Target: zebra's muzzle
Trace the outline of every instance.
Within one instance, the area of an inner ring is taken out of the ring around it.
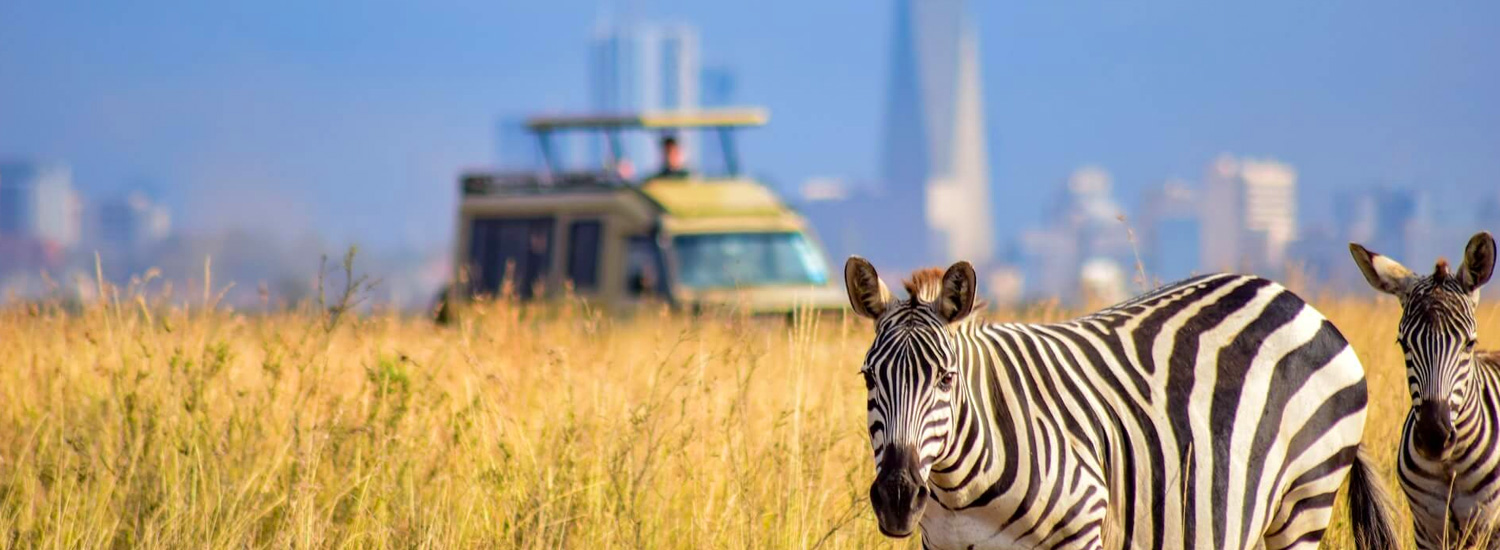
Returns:
[[[1446,402],[1439,400],[1426,400],[1418,407],[1417,420],[1413,435],[1413,446],[1425,458],[1432,460],[1440,460],[1456,440],[1456,431],[1453,425],[1449,408]]]
[[[913,533],[922,516],[929,494],[925,481],[921,479],[921,471],[914,450],[903,452],[892,449],[887,451],[884,462],[870,492],[871,503],[881,532],[888,537],[903,538]]]

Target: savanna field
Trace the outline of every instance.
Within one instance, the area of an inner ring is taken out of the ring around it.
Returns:
[[[652,307],[629,316],[605,316],[579,301],[537,307],[501,302],[475,305],[450,326],[394,313],[335,314],[313,304],[276,314],[242,314],[214,304],[214,297],[104,289],[108,298],[80,308],[47,303],[9,306],[0,311],[0,548],[917,548],[916,540],[890,541],[878,534],[866,497],[873,470],[865,422],[865,392],[857,367],[873,330],[853,315],[767,320],[732,315],[691,317]],[[1357,298],[1310,298],[1350,339],[1370,374],[1372,401],[1367,437],[1399,502],[1392,463],[1408,401],[1394,330],[1399,306],[1360,287]],[[1482,346],[1500,344],[1500,307],[1488,302],[1480,311]],[[1070,318],[1074,312],[1044,308],[1023,312],[990,311],[988,318],[1042,321]],[[1326,548],[1350,547],[1346,520],[1341,511]]]

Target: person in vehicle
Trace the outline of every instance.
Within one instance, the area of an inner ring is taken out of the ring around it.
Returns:
[[[683,178],[688,176],[688,172],[685,166],[685,153],[674,136],[668,135],[662,139],[661,145],[662,153],[662,166],[655,178]]]

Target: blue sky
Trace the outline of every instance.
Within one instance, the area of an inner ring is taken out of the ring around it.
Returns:
[[[187,229],[245,227],[382,246],[436,247],[450,238],[456,173],[492,162],[496,115],[586,106],[586,37],[605,9],[595,0],[536,2],[261,1],[256,3],[0,1],[0,157],[38,157],[69,161],[81,188],[100,194],[137,182],[149,183],[178,208]],[[970,2],[980,40],[998,229],[1003,240],[1037,220],[1071,169],[1095,163],[1113,172],[1122,201],[1135,204],[1140,189],[1172,176],[1196,180],[1209,160],[1221,151],[1279,158],[1299,168],[1310,226],[1333,207],[1326,198],[1335,189],[1387,183],[1430,186],[1442,212],[1467,217],[1469,205],[1453,194],[1500,188],[1500,5],[1479,2],[1407,3],[1388,1],[1298,2],[1275,0],[1224,7],[1200,3]],[[744,136],[745,161],[783,185],[815,176],[875,179],[891,26],[890,4],[864,1],[722,3],[659,0],[643,4],[648,18],[699,25],[705,63],[734,67],[742,100],[770,106],[773,125]]]

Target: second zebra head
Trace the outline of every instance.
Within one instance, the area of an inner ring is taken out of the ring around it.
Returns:
[[[1429,460],[1440,460],[1450,451],[1457,436],[1455,421],[1472,397],[1473,366],[1477,329],[1475,314],[1480,288],[1492,275],[1496,253],[1495,241],[1489,233],[1482,232],[1473,236],[1467,245],[1463,262],[1455,273],[1450,272],[1447,262],[1439,259],[1431,275],[1423,276],[1414,273],[1391,258],[1370,251],[1352,242],[1349,247],[1356,263],[1371,287],[1399,298],[1402,310],[1397,337],[1405,361],[1415,423],[1410,438],[1414,449]]]
[[[854,312],[875,322],[875,337],[861,367],[868,393],[869,428],[876,466],[876,477],[869,494],[882,534],[902,538],[913,533],[930,498],[928,480],[934,465],[953,450],[955,400],[962,394],[963,376],[960,369],[961,350],[954,332],[975,308],[976,274],[969,262],[958,262],[944,272],[936,270],[919,271],[906,281],[907,299],[894,299],[870,262],[856,256],[846,261],[845,282]]]

